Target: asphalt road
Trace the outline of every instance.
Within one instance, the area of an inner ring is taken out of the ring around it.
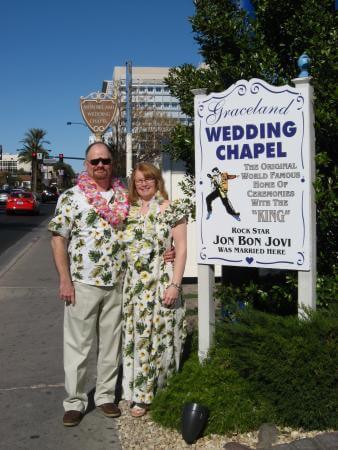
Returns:
[[[0,209],[0,255],[16,243],[28,233],[32,231],[53,214],[55,209],[56,203],[47,203],[45,204],[41,203],[40,208],[40,215],[36,216],[25,213],[17,214],[13,216],[7,216],[3,208]]]

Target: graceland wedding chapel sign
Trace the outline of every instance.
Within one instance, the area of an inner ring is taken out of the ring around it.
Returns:
[[[273,86],[261,79],[239,80],[223,92],[206,95],[204,89],[195,89],[195,123],[196,201],[199,331],[199,358],[204,359],[212,342],[215,317],[213,295],[213,264],[243,267],[298,270],[298,310],[300,315],[305,311],[304,307],[315,308],[316,296],[316,259],[315,208],[313,183],[315,174],[314,154],[313,91],[307,71],[303,69],[298,78],[293,79],[295,86]],[[307,67],[309,60],[308,55],[303,55],[297,60],[300,68]]]
[[[94,92],[85,97],[80,97],[80,108],[83,119],[89,128],[95,135],[98,140],[101,140],[102,136],[110,125],[116,112],[117,104],[116,98],[106,93],[98,92]]]
[[[310,244],[309,221],[309,192],[311,180],[309,173],[309,162],[304,150],[308,145],[304,131],[308,121],[306,100],[297,89],[288,86],[276,87],[258,79],[247,81],[241,80],[222,93],[200,97],[195,110],[196,144],[196,178],[197,226],[199,231],[198,263],[217,264],[236,266],[304,270],[309,270],[309,248]]]

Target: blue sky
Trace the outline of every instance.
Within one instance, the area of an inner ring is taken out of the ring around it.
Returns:
[[[88,141],[88,130],[81,125],[66,126],[67,121],[82,122],[78,98],[100,90],[104,79],[111,79],[114,66],[122,66],[130,59],[134,66],[177,66],[187,62],[197,65],[201,61],[188,18],[195,12],[192,0],[149,0],[142,2],[138,0],[56,0],[7,0],[1,3],[0,51],[1,57],[0,82],[1,115],[0,124],[0,142],[5,153],[15,153],[21,146],[20,141],[29,128],[44,128],[47,132],[47,138],[51,143],[49,147],[53,156],[62,153],[66,156],[82,156]],[[65,160],[77,171],[81,169],[83,163]]]

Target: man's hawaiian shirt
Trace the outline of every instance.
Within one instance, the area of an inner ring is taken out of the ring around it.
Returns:
[[[62,194],[58,201],[54,217],[47,226],[50,231],[68,239],[68,251],[70,263],[70,269],[72,280],[92,285],[114,287],[122,283],[126,266],[125,253],[122,247],[123,229],[115,229],[104,219],[100,216],[88,202],[85,196],[76,185]],[[113,190],[103,194],[105,198],[110,195],[110,204],[113,200]]]

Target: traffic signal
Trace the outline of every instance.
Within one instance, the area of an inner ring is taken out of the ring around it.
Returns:
[[[62,163],[63,163],[63,159],[64,157],[63,153],[60,153],[59,156],[59,162]]]
[[[32,152],[32,158],[33,160],[37,159],[37,153],[36,152]]]

